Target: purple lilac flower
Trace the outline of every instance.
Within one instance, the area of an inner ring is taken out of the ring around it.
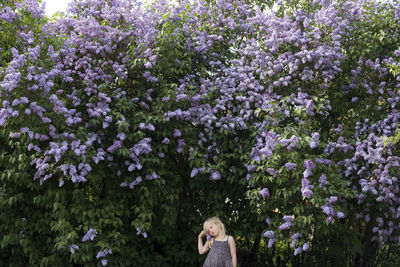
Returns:
[[[306,160],[303,165],[305,168],[310,169],[314,169],[316,167],[314,163],[313,164],[312,160]]]
[[[252,153],[251,154],[252,158],[257,161],[260,159],[260,155],[264,156],[266,158],[270,157],[273,153],[274,147],[275,147],[277,142],[275,141],[278,139],[278,135],[273,132],[267,132],[265,136],[265,142],[264,144],[260,143],[261,146],[260,149],[253,149]]]
[[[395,49],[394,54],[398,57],[400,57],[400,48],[396,50]],[[400,11],[400,10],[399,9],[399,11]]]
[[[328,185],[328,183],[326,179],[326,174],[325,173],[321,174],[321,175],[319,179],[319,187],[323,189],[324,190],[326,190],[326,185]]]
[[[317,164],[323,164],[328,165],[332,164],[332,161],[327,159],[316,158],[315,161]]]
[[[180,137],[182,134],[179,129],[174,129],[174,133],[173,134],[174,138]]]
[[[126,137],[125,133],[122,132],[118,134],[117,137],[118,138],[122,141],[126,139]]]
[[[263,198],[265,198],[269,196],[270,195],[268,189],[267,188],[263,188],[259,193]]]
[[[305,107],[306,109],[306,113],[312,116],[314,115],[314,102],[312,100],[308,100],[306,103]]]
[[[274,231],[270,230],[266,231],[263,235],[263,236],[271,239],[271,238],[275,238]]]
[[[292,136],[290,139],[282,139],[278,142],[281,144],[287,147],[287,151],[288,149],[289,151],[293,148],[299,147],[298,146],[299,140],[297,136],[293,135]]]
[[[218,180],[222,177],[221,176],[219,171],[216,171],[212,173],[210,179],[213,180]]]
[[[289,139],[290,143],[287,147],[288,151],[289,151],[293,148],[297,148],[299,143],[299,140],[297,136],[293,135],[290,139],[290,141]]]
[[[116,151],[118,149],[122,147],[122,141],[118,140],[114,140],[112,145],[107,148],[107,152],[112,153]]]
[[[266,168],[266,172],[271,175],[275,177],[276,177],[276,176],[278,172],[278,171],[273,168]]]
[[[199,170],[197,168],[193,168],[191,172],[191,178],[195,177],[198,173]]]
[[[318,145],[318,143],[320,135],[318,132],[314,132],[312,135],[312,138],[309,144],[311,146],[309,147],[313,149],[316,148]]]
[[[291,222],[294,220],[293,216],[287,215],[286,215],[282,217],[283,220]]]
[[[257,170],[257,165],[253,165],[245,164],[245,166],[249,172],[252,172]]]
[[[340,133],[343,129],[343,128],[342,124],[339,124],[337,128],[334,129],[336,133]]]
[[[177,151],[178,153],[182,153],[183,149],[186,145],[185,140],[183,139],[179,139],[177,140],[178,144]]]
[[[106,257],[108,254],[112,254],[112,250],[111,249],[107,249],[106,247],[106,249],[99,251],[96,256],[97,259],[102,257]]]
[[[298,164],[294,163],[289,162],[285,164],[284,167],[288,169],[288,170],[292,170],[296,169],[297,165]]]
[[[19,132],[15,133],[11,133],[10,135],[10,138],[20,138],[21,134],[22,133],[17,133]]]
[[[147,238],[147,233],[141,229],[142,228],[137,227],[137,235],[141,235],[145,238]]]
[[[87,233],[86,233],[82,239],[82,242],[85,242],[89,240],[90,238],[90,240],[94,240],[95,236],[98,234],[96,229],[94,229],[90,228]]]
[[[302,248],[303,247],[297,247],[294,251],[294,256],[298,255],[299,254],[303,251]]]
[[[296,233],[291,236],[292,241],[291,243],[291,247],[295,247],[295,245],[298,240],[301,236],[301,235],[300,233]]]
[[[71,254],[74,254],[75,252],[75,250],[79,250],[79,246],[75,245],[77,244],[73,244],[70,246],[70,250]]]
[[[134,181],[127,183],[129,182],[123,182],[119,185],[122,187],[126,187],[129,186],[130,189],[134,189],[135,186],[142,182],[142,179],[140,175],[139,177],[137,177]]]
[[[285,230],[290,229],[290,228],[292,225],[292,223],[288,221],[282,224],[277,228],[280,230]]]
[[[152,174],[147,174],[145,178],[148,180],[150,180],[159,179],[160,177],[156,172],[152,172]]]
[[[139,122],[139,127],[141,130],[145,130],[154,131],[155,129],[154,125],[150,123],[146,124],[142,122],[140,124]]]
[[[309,184],[311,183],[305,178],[303,178],[302,181],[302,190],[301,188],[302,196],[304,197],[309,198],[313,195],[312,188],[313,190],[313,186]]]
[[[303,173],[303,177],[306,178],[310,177],[312,175],[312,171],[310,169],[306,169]]]
[[[137,157],[142,154],[147,154],[151,152],[152,150],[151,145],[150,147],[151,138],[145,138],[141,140],[130,149],[130,150],[132,153],[130,156],[133,158]]]
[[[268,244],[268,248],[271,248],[275,242],[275,240],[276,239],[273,238],[269,239]]]
[[[336,213],[337,218],[341,219],[345,217],[344,213],[339,211]]]
[[[15,13],[8,5],[1,10],[0,11],[0,19],[1,19],[9,23],[13,22],[18,17],[17,13]]]

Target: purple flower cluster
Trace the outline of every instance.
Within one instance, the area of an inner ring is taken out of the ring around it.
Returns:
[[[332,197],[324,199],[326,200],[326,204],[322,206],[321,207],[322,211],[329,216],[326,218],[326,222],[329,223],[333,221],[334,217],[341,219],[345,217],[344,213],[339,211],[337,213],[334,209],[333,205],[338,199],[338,198],[334,196]]]
[[[85,241],[92,240],[92,242],[98,233],[96,229],[94,229],[90,228],[87,233],[83,236],[82,241],[83,242],[87,242]]]
[[[290,139],[282,139],[278,142],[284,146],[286,146],[288,151],[289,151],[293,148],[297,148],[299,143],[299,140],[297,136],[293,135],[292,135]]]
[[[100,251],[99,251],[97,255],[96,254],[96,259],[103,258],[107,256],[108,254],[112,254],[112,250],[110,249],[105,249]],[[108,264],[108,260],[104,259],[102,259],[101,262],[103,266],[109,265]]]
[[[73,254],[74,254],[76,250],[79,250],[79,246],[75,245],[77,244],[73,244],[69,247],[70,249],[70,253]]]
[[[316,148],[318,145],[318,143],[320,135],[318,132],[316,132],[311,135],[312,139],[311,138],[309,145],[311,146],[309,147],[313,149]]]
[[[178,153],[182,153],[184,148],[186,145],[185,140],[183,139],[178,139],[177,141],[178,145],[176,150]]]
[[[304,251],[307,251],[309,247],[308,243],[307,242],[302,244],[303,245],[297,246],[296,246],[299,242],[300,237],[301,239],[301,234],[299,233],[294,233],[291,237],[291,247],[295,248],[294,249],[294,256],[295,256]]]
[[[150,173],[152,174],[147,174],[146,177],[147,180],[151,180],[158,179],[161,177],[155,172]]]
[[[142,182],[142,178],[140,176],[138,177],[134,180],[133,181],[128,183],[129,182],[123,182],[119,185],[122,187],[126,187],[129,186],[130,189],[134,189],[134,187]]]
[[[319,179],[319,187],[323,189],[325,192],[326,190],[326,186],[328,185],[328,181],[326,179],[326,174],[325,173],[321,174],[321,175]]]
[[[292,221],[295,219],[291,216],[287,215],[283,216],[282,218],[285,222],[283,224],[279,225],[278,229],[281,230],[286,230],[291,228],[292,224]]]
[[[219,171],[215,171],[214,173],[213,171],[210,177],[211,180],[217,180],[221,179],[221,175],[220,175]]]
[[[267,188],[263,188],[259,193],[262,197],[263,198],[265,198],[269,196],[270,195],[268,189]]]
[[[273,154],[273,150],[277,143],[277,140],[279,136],[273,132],[267,132],[264,137],[265,140],[264,143],[260,137],[257,141],[257,144],[253,149],[251,153],[251,157],[256,161],[260,161],[262,158],[266,158],[272,155]]]
[[[145,130],[154,131],[155,129],[154,125],[150,123],[149,124],[141,123],[140,122],[139,127],[141,130]]]
[[[73,182],[85,180],[85,173],[91,169],[63,163],[63,155],[69,150],[74,152],[78,162],[91,165],[90,159],[96,164],[104,160],[113,161],[125,138],[121,133],[109,143],[110,136],[104,131],[114,124],[120,127],[126,125],[124,115],[118,112],[111,114],[111,109],[119,100],[127,98],[127,92],[118,87],[113,94],[107,89],[120,79],[127,79],[127,65],[131,56],[118,47],[126,47],[132,36],[141,48],[133,52],[137,58],[146,58],[149,64],[156,65],[158,56],[152,49],[152,43],[158,33],[156,25],[162,15],[156,11],[146,10],[127,1],[114,1],[109,5],[104,2],[95,1],[91,4],[85,1],[78,1],[71,4],[66,17],[44,25],[42,33],[35,33],[31,30],[21,31],[18,35],[25,47],[20,50],[12,48],[13,57],[9,66],[1,77],[0,83],[6,92],[1,99],[10,99],[13,105],[6,106],[7,101],[0,108],[0,124],[4,125],[13,118],[28,121],[36,115],[44,123],[49,125],[49,131],[42,127],[33,127],[25,133],[31,138],[40,141],[49,140],[45,143],[33,142],[30,148],[40,153],[42,158],[33,161],[37,170],[34,179],[46,180],[52,176],[46,164],[54,162],[57,169],[61,169],[66,176],[70,176]],[[0,18],[10,23],[19,18],[20,9],[26,9],[33,17],[38,18],[44,16],[44,9],[35,1],[16,2],[15,6],[1,8]],[[149,150],[144,143],[136,144],[131,150],[137,156],[131,155],[134,161],[138,161],[139,155],[146,154]],[[64,43],[57,47],[40,39],[51,37],[63,36]],[[153,89],[147,89],[145,98],[138,101],[143,109],[148,109]],[[36,95],[19,99],[12,96],[11,92],[18,89],[18,95],[26,95],[28,91],[38,92]],[[50,64],[44,67],[37,63],[43,52],[47,53]],[[155,126],[151,122],[146,124],[138,123],[137,128],[155,131]],[[100,17],[110,23],[105,26],[95,19]],[[53,87],[58,80],[64,82],[63,88]],[[152,82],[158,79],[151,74],[145,75]],[[86,135],[94,136],[89,140],[80,139]],[[37,45],[38,41],[47,45]],[[122,19],[127,24],[121,25]],[[103,60],[94,59],[100,56]],[[27,83],[23,87],[20,82]],[[51,155],[54,159],[46,158]]]
[[[275,236],[274,231],[270,230],[266,231],[263,235],[265,237],[269,238],[268,244],[268,248],[271,248],[275,242]]]
[[[313,186],[312,186],[307,178],[311,176],[312,174],[312,169],[316,168],[315,164],[311,161],[313,160],[306,160],[303,165],[306,169],[303,173],[302,184],[301,192],[303,197],[309,198],[313,195],[312,188],[313,190]]]
[[[137,235],[141,235],[145,238],[147,238],[147,233],[140,228],[138,226],[137,231]]]
[[[296,233],[291,236],[292,241],[291,243],[291,247],[295,247],[296,243],[301,236],[301,235],[300,233]]]
[[[0,19],[6,21],[7,23],[11,23],[12,22],[18,17],[17,13],[12,10],[8,5],[0,10]]]
[[[295,170],[297,168],[297,164],[295,163],[288,162],[286,163],[285,163],[284,167],[288,169],[289,170]]]

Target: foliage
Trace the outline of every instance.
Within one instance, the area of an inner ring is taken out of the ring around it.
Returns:
[[[273,265],[337,265],[338,254],[342,256],[341,263],[366,266],[370,262],[379,263],[385,254],[397,255],[389,246],[399,243],[400,201],[398,179],[400,163],[397,142],[383,142],[394,135],[399,121],[399,76],[392,75],[388,66],[396,66],[399,50],[399,5],[357,1],[280,1],[260,5],[255,1],[185,1],[176,6],[162,1],[146,5],[134,1],[112,0],[75,0],[65,17],[48,21],[36,1],[2,1],[1,28],[15,34],[1,40],[0,99],[1,150],[0,165],[2,170],[0,192],[1,264],[11,266],[29,265],[52,266],[88,265],[197,266],[204,260],[196,251],[196,237],[205,218],[217,214],[226,224],[229,233],[236,237],[241,266],[254,266],[258,263]]]

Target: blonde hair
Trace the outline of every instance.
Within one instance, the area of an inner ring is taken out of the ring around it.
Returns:
[[[217,224],[220,226],[220,236],[224,237],[226,234],[225,226],[222,221],[221,221],[219,217],[215,216],[207,219],[203,224],[203,228],[207,233],[207,230],[206,225],[210,223]],[[212,240],[209,244],[210,249],[212,245]]]

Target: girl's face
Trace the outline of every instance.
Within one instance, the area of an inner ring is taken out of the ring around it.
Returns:
[[[220,228],[219,224],[214,222],[215,223],[211,222],[206,224],[206,230],[210,236],[214,237],[218,237],[220,233]]]

